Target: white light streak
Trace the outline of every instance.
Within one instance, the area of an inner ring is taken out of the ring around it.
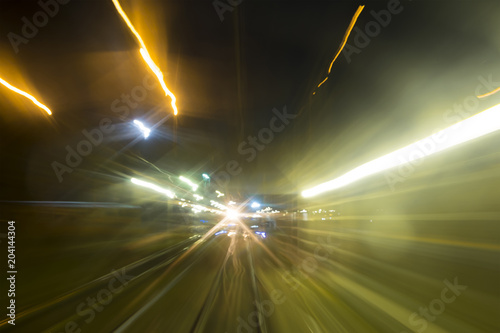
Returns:
[[[309,189],[302,192],[302,196],[307,197],[311,197],[325,192],[334,190],[343,187],[361,179],[379,172],[429,156],[449,148],[499,130],[500,128],[500,104],[455,124],[439,132],[407,146],[359,166],[343,175],[339,177]]]
[[[191,186],[194,192],[195,191],[198,189],[198,185],[193,183],[193,182],[185,177],[181,176],[180,175],[179,179],[184,182]]]
[[[142,122],[138,120],[134,120],[133,123],[140,129],[143,134],[144,138],[146,138],[147,139],[151,132],[151,130],[149,128],[145,127],[143,123]]]
[[[171,198],[173,198],[176,196],[175,195],[172,191],[162,188],[161,187],[151,183],[136,179],[137,178],[131,178],[131,182],[137,185],[144,187],[149,188],[159,193],[165,194],[166,195]]]

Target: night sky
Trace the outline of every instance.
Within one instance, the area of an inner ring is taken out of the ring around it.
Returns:
[[[154,59],[162,70],[168,87],[176,96],[180,115],[173,117],[169,99],[158,86],[144,89],[151,73],[139,55],[139,46],[110,1],[71,0],[66,4],[58,4],[58,11],[24,43],[13,46],[8,33],[23,35],[23,16],[30,21],[41,8],[37,1],[1,1],[0,8],[0,77],[33,95],[54,112],[48,116],[26,99],[0,85],[0,118],[1,200],[68,200],[88,198],[80,195],[108,184],[113,184],[136,172],[154,176],[150,162],[168,174],[198,177],[204,172],[210,173],[221,189],[236,193],[294,193],[335,177],[358,165],[429,135],[452,124],[450,109],[476,94],[477,86],[482,94],[500,85],[500,1],[310,1],[267,1],[245,0],[219,16],[212,0],[154,1],[123,1],[122,6],[141,35]],[[71,173],[64,173],[62,182],[54,173],[53,162],[65,163],[66,146],[75,147],[86,137],[82,133],[99,127],[103,120],[109,118],[113,127]],[[291,115],[263,148],[242,154],[251,136],[258,136],[284,108]],[[364,8],[342,54],[337,58],[327,81],[319,87],[356,9],[364,4]],[[131,122],[134,118],[156,126],[150,138],[143,140]],[[478,102],[469,111],[470,116],[498,103],[500,98],[496,95]],[[229,169],[242,169],[227,182],[222,175]],[[380,24],[375,19],[390,9],[394,12]],[[122,98],[133,93],[140,97],[127,104]]]

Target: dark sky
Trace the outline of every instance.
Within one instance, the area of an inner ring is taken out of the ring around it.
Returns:
[[[434,130],[451,125],[443,115],[448,109],[472,95],[482,78],[500,82],[500,1],[367,1],[267,1],[245,0],[223,15],[222,22],[211,0],[155,1],[121,1],[124,7],[164,74],[166,83],[178,98],[179,117],[171,117],[170,101],[158,87],[152,89],[120,119],[112,106],[123,106],[122,95],[141,90],[149,72],[139,54],[137,43],[117,14],[111,1],[72,0],[58,8],[58,12],[16,51],[9,40],[9,33],[22,34],[23,16],[31,22],[41,8],[37,1],[2,1],[0,5],[0,76],[12,84],[31,93],[53,110],[53,117],[48,117],[26,100],[0,86],[2,199],[31,199],[42,200],[69,199],[81,191],[91,191],[96,178],[112,183],[136,172],[148,173],[155,171],[144,159],[171,174],[197,177],[204,171],[220,177],[220,187],[238,193],[293,193],[311,185],[333,178],[355,166],[431,134]],[[105,118],[111,119],[114,127],[72,173],[65,173],[61,183],[54,172],[52,162],[65,163],[66,146],[75,147],[84,139],[83,130],[92,131]],[[256,154],[240,154],[238,147],[269,126],[276,112],[282,112],[285,106],[288,113],[297,115]],[[319,88],[315,88],[324,77],[358,4],[366,4],[348,41],[350,49],[357,52],[338,56],[328,80]],[[136,118],[157,126],[149,140],[141,140],[131,121]],[[479,102],[470,113],[477,113],[499,101],[497,95]],[[222,171],[233,168],[236,160],[242,170],[226,182]],[[380,25],[374,17],[389,7],[395,12]],[[374,30],[364,40],[359,31],[365,31],[370,25]]]

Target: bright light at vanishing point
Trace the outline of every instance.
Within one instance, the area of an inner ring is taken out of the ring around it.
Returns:
[[[0,83],[2,84],[9,89],[29,99],[36,105],[45,111],[50,115],[52,115],[52,113],[50,109],[46,106],[38,101],[36,98],[29,94],[11,85],[7,82],[4,80],[0,78]]]
[[[227,218],[232,219],[236,219],[240,216],[239,215],[238,211],[237,211],[233,209],[228,209],[226,212],[226,214]]]
[[[253,202],[251,205],[252,208],[259,208],[260,206],[260,204],[256,202]]]
[[[455,124],[433,135],[376,159],[362,165],[333,180],[324,183],[302,192],[302,196],[307,197],[311,197],[322,193],[340,188],[373,174],[429,156],[438,152],[496,131],[500,129],[500,104]]]

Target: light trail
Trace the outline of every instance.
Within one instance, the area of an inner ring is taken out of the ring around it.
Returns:
[[[460,144],[499,130],[500,128],[500,104],[499,104],[480,113],[455,124],[435,134],[362,165],[354,169],[339,177],[309,189],[302,192],[302,197],[311,197],[322,193],[340,188],[373,174],[426,157]]]
[[[34,97],[26,92],[23,91],[13,86],[1,78],[0,79],[0,83],[7,87],[9,89],[29,99],[36,105],[45,111],[50,115],[52,115],[51,111],[48,107],[41,103]]]
[[[142,122],[138,120],[134,120],[133,123],[140,129],[143,134],[144,138],[148,138],[151,132],[151,130],[149,128],[145,127],[143,123]]]
[[[191,186],[194,192],[195,191],[198,189],[198,185],[194,183],[189,179],[183,176],[180,176],[179,179],[184,182]]]
[[[490,96],[500,91],[500,87],[499,87],[495,89],[494,90],[484,94],[476,96],[476,97],[480,99],[483,98]]]
[[[325,82],[328,80],[328,75],[323,81],[319,83],[317,87],[319,87]]]
[[[329,67],[328,71],[327,76],[322,82],[318,84],[318,88],[328,79],[328,75],[330,74],[333,64],[342,51],[345,46],[346,43],[355,24],[359,16],[364,8],[364,4],[363,6],[359,6],[354,15],[345,33],[340,46],[339,47]]]
[[[148,52],[145,44],[142,38],[135,28],[122,8],[118,0],[112,0],[113,3],[118,12],[131,31],[135,36],[141,46],[140,51],[141,55],[147,64],[156,76],[160,84],[166,95],[171,98],[171,105],[174,111],[174,115],[178,115],[178,110],[176,104],[176,98],[174,94],[168,89],[164,81],[163,74],[158,66],[154,62]]]
[[[354,15],[343,38],[342,42],[337,52],[332,61],[328,70],[328,74],[330,74],[333,64],[342,51],[355,24],[359,16],[364,8],[364,4],[363,6],[359,6]]]
[[[137,178],[131,178],[131,182],[137,185],[144,187],[149,188],[159,193],[165,194],[166,195],[171,198],[173,198],[176,196],[175,195],[172,191],[162,188],[161,187],[151,183],[136,179]]]
[[[210,202],[212,206],[213,206],[222,210],[227,210],[227,207],[213,200],[210,201]]]

